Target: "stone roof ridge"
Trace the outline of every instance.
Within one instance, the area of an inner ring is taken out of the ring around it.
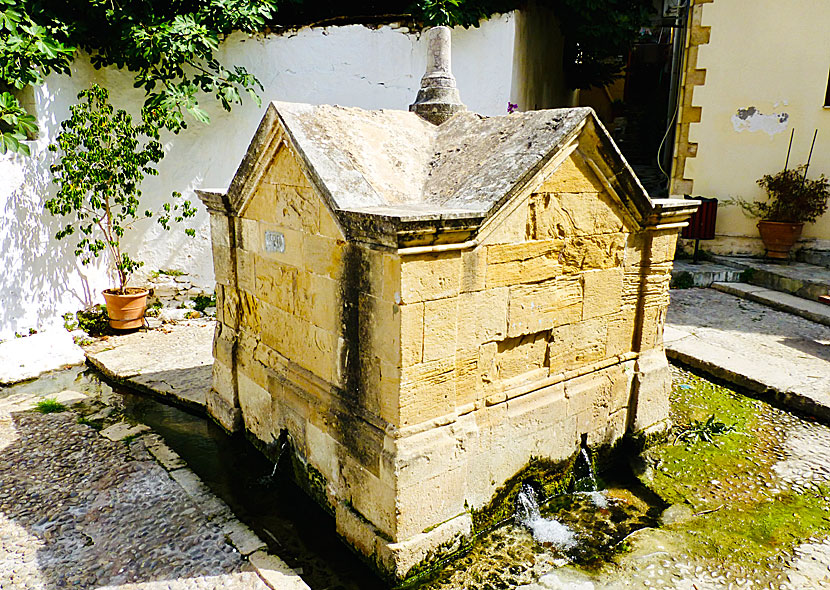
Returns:
[[[395,110],[367,110],[351,107],[272,102],[294,147],[320,188],[331,201],[333,209],[370,213],[376,209],[386,216],[398,211],[403,218],[415,214],[466,213],[484,215],[502,202],[545,164],[572,135],[592,110],[586,107],[533,111],[493,117],[467,112],[458,113],[439,126],[428,123],[413,113]]]

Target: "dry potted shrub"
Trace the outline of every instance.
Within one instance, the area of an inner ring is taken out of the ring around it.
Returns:
[[[726,202],[740,206],[744,213],[759,220],[758,224],[759,232],[766,248],[768,258],[788,259],[790,250],[800,237],[804,223],[814,223],[827,209],[830,192],[830,181],[823,175],[816,179],[806,179],[807,166],[803,165],[796,168],[789,168],[775,174],[764,176],[756,182],[767,192],[767,199],[763,201],[750,201],[743,199],[734,199]]]

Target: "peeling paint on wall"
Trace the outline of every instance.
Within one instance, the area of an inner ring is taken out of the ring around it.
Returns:
[[[788,127],[789,114],[784,112],[778,113],[762,114],[754,105],[746,108],[739,108],[736,114],[731,117],[732,124],[736,132],[750,131],[751,132],[763,131],[772,136],[778,133],[785,131]]]

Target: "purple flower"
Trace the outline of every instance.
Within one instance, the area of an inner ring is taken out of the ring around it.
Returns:
[[[509,115],[510,114],[514,112],[518,111],[518,104],[512,103],[508,101],[507,111]]]

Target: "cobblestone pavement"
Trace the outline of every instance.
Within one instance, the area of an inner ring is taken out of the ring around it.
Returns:
[[[227,541],[227,522],[206,511],[148,452],[144,439],[107,440],[89,425],[80,423],[75,412],[43,414],[28,410],[45,392],[22,389],[0,391],[0,588],[12,590],[65,588],[150,589],[182,590],[201,589],[264,590],[268,588],[247,559]]]

